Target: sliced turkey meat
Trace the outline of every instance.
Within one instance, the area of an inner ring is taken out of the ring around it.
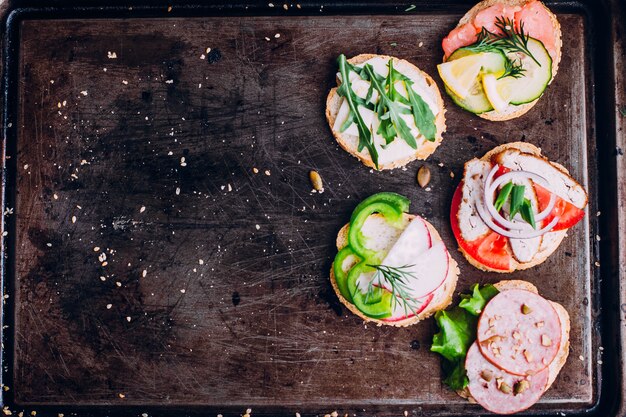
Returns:
[[[465,164],[462,193],[462,199],[458,213],[458,222],[462,237],[469,242],[477,239],[487,234],[490,230],[486,223],[481,218],[476,207],[476,200],[483,200],[484,190],[484,182],[492,167],[488,161],[484,161],[477,159],[473,159]]]

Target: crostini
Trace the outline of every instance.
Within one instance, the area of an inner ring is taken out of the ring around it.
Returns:
[[[431,351],[441,354],[444,359],[445,383],[460,395],[494,413],[501,414],[510,414],[525,410],[535,404],[555,380],[566,361],[569,354],[570,319],[566,310],[559,304],[541,297],[533,283],[517,280],[509,280],[486,286],[473,285],[472,294],[462,295],[459,305],[448,311],[438,312],[435,316],[440,331],[433,336]]]
[[[530,268],[544,262],[558,247],[570,228],[584,218],[587,201],[587,194],[584,188],[573,179],[562,165],[550,161],[542,155],[540,149],[530,143],[516,142],[498,146],[479,159],[475,158],[465,164],[463,177],[454,194],[451,206],[450,219],[452,229],[460,250],[471,264],[482,270],[504,273]]]
[[[443,40],[444,62],[437,67],[448,94],[457,105],[483,118],[494,121],[509,120],[520,116],[529,111],[537,102],[556,75],[561,58],[561,29],[556,17],[540,0],[484,0],[473,7],[459,22],[457,26]]]
[[[348,59],[342,54],[338,59],[337,87],[330,90],[326,103],[326,117],[335,138],[340,146],[367,166],[379,170],[391,169],[401,167],[416,159],[425,159],[434,152],[442,140],[442,135],[446,129],[443,100],[436,84],[430,76],[405,60],[383,55],[363,54]]]
[[[455,288],[459,271],[456,263],[447,250],[440,236],[432,225],[419,216],[408,214],[410,202],[407,198],[398,194],[385,192],[370,196],[356,207],[349,222],[339,231],[336,242],[338,251],[330,271],[330,281],[340,301],[353,313],[365,320],[379,324],[401,327],[417,323],[449,305]]]

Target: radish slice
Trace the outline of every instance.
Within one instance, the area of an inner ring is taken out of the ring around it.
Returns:
[[[424,221],[419,217],[415,217],[404,230],[388,252],[382,264],[385,265],[398,267],[412,264],[414,259],[430,248],[432,244],[431,235]]]
[[[417,301],[421,303],[417,308],[415,312],[409,312],[407,316],[405,309],[404,311],[402,302],[399,300],[395,303],[393,312],[391,316],[382,320],[388,322],[395,322],[411,318],[425,310],[433,299],[435,295],[434,292],[421,299]]]
[[[440,287],[444,282],[448,272],[449,262],[449,257],[448,252],[443,242],[439,241],[429,249],[418,256],[411,259],[410,264],[400,264],[390,262],[389,255],[383,262],[384,265],[392,267],[405,267],[406,274],[404,278],[404,286],[409,297],[416,300],[424,297],[432,293]],[[387,290],[392,291],[392,287],[390,283],[381,276],[380,283]],[[389,254],[391,255],[395,246]]]

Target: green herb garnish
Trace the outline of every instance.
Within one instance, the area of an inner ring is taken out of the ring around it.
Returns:
[[[416,126],[421,135],[428,141],[436,141],[436,130],[435,115],[422,97],[413,90],[413,81],[395,69],[391,58],[387,65],[389,71],[387,77],[383,77],[375,72],[372,66],[368,64],[361,68],[351,65],[342,54],[338,59],[342,81],[337,93],[348,100],[349,110],[348,116],[341,126],[339,131],[344,132],[352,123],[356,123],[359,134],[358,150],[368,149],[376,168],[378,168],[378,155],[373,141],[371,129],[365,125],[361,116],[357,114],[359,105],[375,112],[380,121],[377,133],[381,135],[385,141],[385,146],[389,144],[398,136],[404,140],[412,149],[417,149],[417,142],[406,122],[400,115],[405,114],[412,114]],[[361,79],[371,82],[364,100],[356,95],[352,89],[348,78],[350,71],[357,73]],[[399,80],[404,84],[408,96],[405,97],[397,91],[395,85]],[[378,92],[378,101],[374,104],[372,99],[374,90]]]
[[[535,221],[534,214],[531,203],[529,199],[525,199],[520,209],[520,213],[522,217],[522,219],[528,223],[535,229],[536,225]]]
[[[378,92],[379,98],[376,108],[376,112],[380,120],[380,124],[377,131],[385,140],[387,145],[392,142],[396,136],[400,136],[411,148],[416,149],[417,143],[405,121],[399,116],[411,111],[392,99],[396,94],[394,87],[394,82],[393,60],[389,60],[389,73],[386,80],[387,88],[391,89],[388,92],[379,81],[372,66],[369,63],[364,66],[365,71],[373,88]]]
[[[513,219],[519,212],[524,221],[531,225],[535,230],[536,224],[531,201],[524,197],[525,191],[525,185],[516,185],[511,181],[502,187],[499,194],[494,203],[495,211],[500,211],[510,196],[509,215],[509,219]]]
[[[502,16],[496,18],[496,27],[502,33],[496,33],[489,31],[484,26],[477,36],[477,40],[473,45],[463,48],[477,52],[492,52],[497,51],[502,52],[505,56],[505,73],[498,78],[503,78],[509,76],[516,78],[524,76],[525,69],[522,67],[521,60],[517,62],[509,57],[506,53],[522,53],[528,56],[540,66],[541,65],[528,48],[528,44],[529,34],[524,32],[524,24],[520,21],[519,31],[515,29],[514,22],[510,19]]]
[[[349,119],[356,123],[359,135],[359,139],[358,150],[360,151],[365,147],[367,148],[370,155],[375,166],[378,168],[378,154],[375,147],[370,130],[365,124],[357,108],[358,98],[350,86],[349,72],[345,55],[341,54],[338,59],[339,68],[342,78],[342,82],[337,91],[339,95],[346,98],[350,109]],[[346,122],[341,127],[343,128],[347,128]]]
[[[411,11],[415,9],[416,7],[416,5],[412,4],[410,6],[405,9],[405,12]]]
[[[511,191],[510,204],[509,214],[509,218],[513,219],[520,210],[524,202],[524,198],[525,186],[523,185],[514,185]]]
[[[464,365],[466,355],[469,348],[476,338],[476,333],[478,317],[488,301],[498,294],[498,290],[493,285],[486,285],[481,288],[477,283],[472,288],[472,295],[461,294],[462,300],[459,305],[447,311],[440,311],[435,314],[435,318],[440,331],[434,335],[431,350],[443,356],[443,368],[446,378],[442,381],[455,391],[465,388],[469,382]]]
[[[505,185],[502,188],[494,204],[496,211],[500,211],[502,207],[506,201],[509,197],[510,193],[514,183],[510,182]]]
[[[392,294],[392,308],[395,308],[396,303],[401,302],[406,316],[410,310],[415,316],[422,303],[411,296],[407,281],[411,278],[415,278],[414,274],[408,270],[414,265],[406,265],[398,267],[393,267],[380,264],[376,265],[368,264],[367,266],[374,268],[376,272],[372,280],[369,284],[365,297],[366,303],[370,300],[370,297],[376,298],[380,296],[377,290],[382,291],[377,287],[383,285],[383,281],[387,282],[391,288],[390,291]]]

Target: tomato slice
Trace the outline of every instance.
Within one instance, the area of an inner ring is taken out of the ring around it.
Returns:
[[[461,181],[454,194],[452,201],[450,215],[450,220],[453,233],[460,247],[472,258],[481,264],[491,269],[499,271],[512,271],[511,265],[512,257],[507,249],[508,239],[491,230],[485,235],[479,238],[469,242],[462,238],[457,216],[462,199],[462,193],[463,181]]]
[[[557,196],[555,206],[551,213],[543,220],[543,225],[547,225],[557,216],[560,218],[554,228],[550,231],[555,231],[564,230],[570,228],[579,222],[583,218],[585,214],[584,210],[580,209],[567,201]],[[539,211],[543,211],[548,205],[550,200],[551,192],[545,188],[535,183],[534,184],[534,188],[538,199],[539,207]]]

